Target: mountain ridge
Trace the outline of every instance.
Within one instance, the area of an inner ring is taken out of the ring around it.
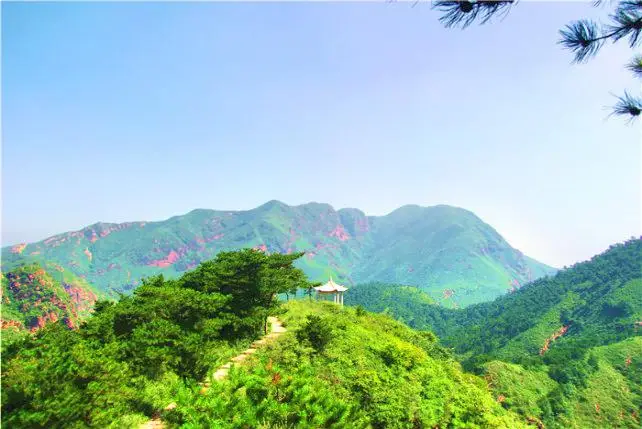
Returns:
[[[314,202],[292,206],[277,200],[271,200],[253,209],[237,211],[198,209],[160,221],[141,221],[117,223],[98,222],[78,230],[57,234],[35,243],[23,243],[2,249],[3,264],[10,268],[27,261],[54,261],[108,293],[127,292],[136,287],[142,277],[155,274],[158,269],[171,277],[188,270],[213,257],[220,251],[251,247],[265,251],[284,253],[305,252],[299,265],[314,281],[321,281],[332,275],[339,280],[351,284],[367,281],[394,281],[422,287],[436,299],[449,306],[463,306],[493,298],[508,290],[555,271],[555,269],[526,256],[506,242],[498,232],[472,212],[455,206],[443,205],[429,206],[405,205],[383,216],[369,216],[357,208],[334,209],[330,204]]]
[[[359,285],[346,294],[346,305],[359,305],[370,311],[385,312],[417,329],[433,331],[445,346],[452,348],[465,368],[484,376],[504,407],[540,422],[550,428],[619,427],[640,428],[639,410],[642,403],[642,317],[642,237],[632,237],[625,242],[612,245],[601,253],[558,272],[555,276],[541,278],[514,292],[497,298],[493,301],[471,305],[464,309],[448,309],[435,305],[418,290],[397,285],[377,283]]]
[[[41,242],[59,235],[63,235],[82,231],[89,228],[106,225],[110,226],[134,223],[142,223],[149,224],[166,222],[179,217],[187,216],[194,213],[222,213],[233,212],[237,213],[244,212],[250,212],[267,205],[271,203],[277,203],[288,208],[298,208],[317,205],[327,206],[338,213],[345,212],[356,211],[361,215],[365,217],[382,217],[387,216],[403,208],[409,207],[424,208],[422,209],[444,207],[457,209],[468,212],[476,216],[473,212],[462,207],[448,204],[439,204],[428,206],[424,206],[416,204],[406,204],[381,215],[368,215],[362,210],[356,207],[349,207],[335,208],[332,204],[314,201],[298,204],[289,204],[279,200],[274,199],[252,209],[237,210],[231,209],[230,210],[206,208],[202,207],[192,209],[184,213],[157,220],[142,220],[115,222],[99,220],[88,225],[75,229],[71,229],[58,233],[46,236],[41,239],[28,242],[23,240],[19,241],[15,241],[7,244],[2,244],[2,249],[18,246],[22,244]],[[550,264],[546,264],[556,269],[560,267],[554,267]]]

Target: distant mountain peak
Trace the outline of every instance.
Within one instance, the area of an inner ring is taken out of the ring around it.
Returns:
[[[267,202],[256,208],[255,210],[259,209],[268,208],[279,207],[286,208],[290,208],[290,206],[283,202],[274,199]]]
[[[99,222],[77,231],[59,235],[15,249],[3,248],[3,265],[13,266],[26,259],[55,262],[107,292],[126,292],[135,288],[141,278],[161,272],[170,277],[176,276],[223,251],[244,248],[254,248],[283,253],[305,252],[305,256],[297,263],[313,280],[326,279],[329,275],[348,284],[369,281],[393,282],[419,286],[437,301],[447,295],[448,301],[463,305],[491,299],[521,284],[553,272],[551,268],[532,260],[514,249],[493,229],[468,210],[446,205],[426,207],[408,204],[384,216],[368,216],[357,208],[334,209],[330,204],[314,202],[292,206],[277,200],[272,200],[252,210],[230,211],[199,209],[161,221],[113,223]]]

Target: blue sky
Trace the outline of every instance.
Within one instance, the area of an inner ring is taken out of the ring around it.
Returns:
[[[600,14],[586,3],[521,3],[503,21],[462,31],[444,29],[427,4],[392,3],[83,3],[2,3],[2,244],[32,241],[101,221],[159,220],[197,208],[250,209],[274,198],[293,205],[312,201],[327,202],[336,208],[356,207],[372,215],[385,214],[404,204],[450,204],[472,210],[516,247],[535,258],[558,267],[583,260],[628,237],[641,234],[641,137],[639,125],[627,127],[621,119],[605,120],[613,93],[640,87],[622,66],[633,53],[624,44],[606,47],[598,57],[585,65],[570,65],[571,54],[557,45],[557,30],[573,19]]]

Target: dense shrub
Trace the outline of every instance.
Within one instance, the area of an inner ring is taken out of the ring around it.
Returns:
[[[301,341],[307,341],[315,351],[322,352],[325,348],[332,338],[333,329],[327,319],[325,319],[317,315],[308,315],[306,322],[302,327],[297,330],[297,338]]]
[[[160,276],[149,278],[130,296],[124,296],[116,303],[103,301],[96,304],[94,313],[79,330],[70,330],[60,324],[50,324],[34,336],[23,339],[5,350],[2,357],[2,422],[9,427],[46,427],[50,428],[101,427],[139,420],[163,408],[185,383],[200,381],[214,366],[221,363],[264,332],[265,320],[278,306],[277,294],[306,286],[305,275],[291,264],[302,255],[268,255],[257,251],[222,252],[212,261],[206,262],[177,280],[167,280]]]

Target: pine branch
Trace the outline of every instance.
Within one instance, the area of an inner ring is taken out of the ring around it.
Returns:
[[[606,26],[600,31],[596,23],[588,20],[580,20],[567,25],[566,28],[560,31],[562,38],[559,43],[575,53],[574,62],[583,62],[591,57],[595,56],[606,40],[611,39],[615,42],[629,35],[629,44],[631,48],[635,47],[642,39],[640,36],[642,32],[642,0],[629,0],[620,3],[615,13],[611,15],[612,23]]]
[[[639,43],[642,30],[642,2],[633,2],[636,4],[628,7],[621,4],[611,18],[614,22],[606,27],[611,33],[609,37],[612,37],[614,42],[619,40],[629,35],[629,44],[632,49]]]
[[[642,55],[636,55],[629,63],[626,67],[638,78],[642,78]]]
[[[617,3],[616,11],[610,16],[611,24],[598,26],[596,22],[588,20],[580,20],[567,25],[564,29],[560,30],[561,40],[557,42],[574,53],[574,62],[583,62],[596,55],[608,39],[614,43],[628,36],[630,48],[634,48],[642,42],[642,0],[595,0],[593,6],[599,6],[605,3],[613,4]],[[494,16],[507,13],[518,0],[501,0],[495,1],[473,0],[438,0],[433,2],[433,8],[443,13],[440,20],[447,28],[457,26],[465,28],[477,20],[482,24],[486,23]],[[619,96],[611,115],[628,116],[630,121],[637,119],[642,111],[642,99],[634,97],[625,91],[624,96]],[[642,55],[637,55],[627,66],[636,76],[642,78]]]
[[[642,6],[642,0],[623,0],[619,2],[617,10],[618,9],[628,11],[632,11],[639,10]]]
[[[506,14],[511,6],[517,2],[517,0],[438,0],[433,2],[432,8],[444,13],[439,20],[448,28],[459,25],[461,28],[465,28],[474,22],[479,18],[480,24],[484,24],[489,21],[492,17],[501,14]]]
[[[605,40],[612,35],[601,35],[595,22],[587,20],[580,20],[567,25],[566,28],[560,31],[562,38],[558,43],[562,44],[566,48],[574,52],[575,54],[574,62],[583,62],[596,54],[603,45]]]
[[[642,101],[638,98],[631,96],[626,90],[623,96],[616,96],[618,102],[613,106],[611,115],[624,116],[629,116],[629,123],[638,118],[642,111]]]

